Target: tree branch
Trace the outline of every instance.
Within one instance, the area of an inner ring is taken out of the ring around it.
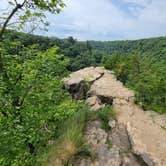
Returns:
[[[21,4],[17,4],[10,14],[9,15],[3,25],[1,29],[0,30],[0,41],[2,41],[3,37],[3,35],[9,22],[14,15],[18,10],[19,9],[21,9],[23,7],[27,0],[23,0],[25,1]],[[3,71],[2,56],[0,53],[0,71]],[[15,2],[17,2],[16,0]]]
[[[16,5],[18,5],[17,0],[14,0]]]
[[[2,39],[4,33],[8,23],[13,16],[17,11],[19,8],[18,4],[12,11],[4,23],[0,32],[0,39]]]
[[[19,9],[21,9],[24,5],[26,2],[26,0],[23,0],[25,1],[21,4],[18,4],[16,0],[15,2],[17,3],[15,7],[7,18],[3,25],[1,30],[0,33],[0,40],[2,40],[3,35],[9,22],[13,16],[18,10]]]

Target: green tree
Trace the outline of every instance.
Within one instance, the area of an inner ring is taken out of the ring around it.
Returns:
[[[7,0],[8,5],[9,5],[12,7],[11,11],[3,13],[2,14],[7,17],[0,17],[2,18],[1,22],[0,39],[2,39],[4,33],[6,28],[12,25],[16,24],[18,28],[18,29],[22,29],[26,22],[31,23],[32,23],[32,30],[33,30],[39,26],[39,24],[35,22],[39,21],[39,23],[43,22],[46,26],[48,24],[44,19],[46,16],[44,12],[49,11],[47,12],[55,13],[59,13],[64,6],[65,6],[62,0],[23,0],[19,1],[15,0]],[[11,22],[12,20],[12,18],[14,18],[13,22]],[[13,17],[16,16],[16,18]]]
[[[4,54],[4,68],[9,79],[7,80],[2,79],[2,75],[0,75],[0,81],[1,85],[0,90],[0,143],[1,147],[0,152],[0,165],[5,166],[12,165],[10,166],[21,165],[36,165],[41,153],[47,146],[49,141],[56,139],[56,132],[59,124],[72,115],[79,109],[81,105],[73,102],[71,96],[63,90],[62,78],[67,74],[66,66],[68,65],[69,61],[60,54],[57,54],[58,48],[54,47],[44,52],[38,51],[35,47],[22,48],[20,55],[12,55]]]

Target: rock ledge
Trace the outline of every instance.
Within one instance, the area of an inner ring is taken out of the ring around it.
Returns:
[[[89,67],[80,70],[71,74],[66,78],[64,79],[64,83],[67,90],[72,94],[73,98],[78,99],[85,99],[92,111],[96,111],[105,106],[105,104],[111,104],[113,108],[117,113],[116,120],[110,120],[109,124],[112,128],[110,133],[105,132],[101,127],[100,121],[93,121],[87,124],[85,135],[89,144],[90,144],[93,150],[98,156],[96,160],[92,162],[90,159],[83,159],[76,165],[85,166],[97,166],[101,165],[106,166],[140,166],[144,165],[153,166],[166,166],[166,130],[163,129],[166,128],[166,117],[150,111],[144,112],[139,106],[134,103],[134,92],[130,90],[123,86],[121,82],[117,80],[113,72],[106,70],[102,67]],[[110,141],[112,145],[112,149],[105,142]]]

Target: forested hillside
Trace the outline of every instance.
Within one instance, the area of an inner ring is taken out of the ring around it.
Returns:
[[[105,66],[107,69],[114,70],[117,75],[117,78],[129,87],[135,90],[137,95],[137,102],[142,105],[143,108],[146,109],[154,110],[161,113],[165,113],[166,101],[166,46],[166,37],[162,37],[146,39],[130,41],[111,41],[106,42],[94,41],[80,42],[72,37],[65,39],[61,39],[54,37],[48,37],[29,35],[23,33],[21,34],[16,32],[8,31],[6,38],[12,41],[19,42],[26,47],[28,47],[35,44],[38,50],[45,50],[55,45],[59,47],[59,53],[61,53],[71,61],[68,63],[67,68],[70,71],[75,71],[84,67],[91,66]],[[13,48],[11,53],[14,53]],[[9,52],[11,46],[9,46]]]
[[[128,53],[139,53],[144,55],[160,57],[160,58],[164,58],[165,57],[166,49],[166,37],[157,37],[159,38],[155,38],[136,40],[116,41],[102,41],[104,42],[98,41],[90,41],[90,44],[92,47],[94,49],[106,52],[107,54],[118,53],[123,53],[121,54]]]
[[[57,153],[61,158],[65,152],[65,144],[71,143],[75,150],[71,152],[67,152],[65,160],[68,160],[72,155],[83,152],[88,153],[82,143],[82,135],[85,118],[85,115],[77,114],[80,109],[84,109],[83,104],[79,102],[73,101],[71,96],[63,88],[62,78],[71,72],[89,66],[104,66],[108,69],[113,70],[116,74],[118,79],[120,80],[130,88],[134,89],[137,97],[136,102],[140,104],[145,110],[152,110],[165,114],[166,102],[166,37],[142,40],[131,41],[99,42],[91,41],[83,42],[79,42],[72,37],[65,39],[61,39],[54,37],[47,37],[31,35],[12,31],[7,31],[4,36],[4,40],[0,44],[2,58],[1,65],[1,83],[0,94],[1,111],[0,115],[1,119],[0,128],[1,132],[0,139],[1,147],[0,160],[0,164],[4,166],[11,165],[33,165],[47,162],[48,155],[52,152],[48,145],[54,144],[54,149],[53,153]],[[57,150],[61,148],[61,153]],[[75,125],[79,122],[79,126]]]
[[[92,53],[92,49],[89,43],[90,42],[79,42],[75,39],[73,37],[69,37],[66,39],[60,39],[56,37],[48,37],[33,35],[29,35],[24,33],[20,33],[11,31],[8,31],[5,36],[7,37],[4,37],[10,41],[19,42],[25,46],[25,47],[30,46],[35,44],[38,48],[39,50],[43,50],[43,51],[55,45],[59,47],[61,49],[59,50],[65,57],[69,57],[70,58],[70,62],[68,65],[68,69],[71,71],[75,71],[81,68],[92,65],[96,65],[96,63],[101,63],[102,55],[97,51],[98,52],[94,51]],[[12,51],[11,51],[12,53],[14,52]]]

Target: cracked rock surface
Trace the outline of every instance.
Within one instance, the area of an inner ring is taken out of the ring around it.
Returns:
[[[107,132],[101,128],[101,124],[100,120],[96,120],[88,123],[85,132],[85,137],[87,141],[91,147],[92,151],[96,154],[96,159],[92,161],[90,158],[84,158],[78,161],[75,165],[80,166],[101,166],[99,165],[108,166],[140,166],[144,165],[153,166],[166,166],[166,117],[151,111],[144,112],[139,106],[134,103],[134,92],[125,87],[121,82],[117,80],[113,72],[106,70],[102,67],[87,67],[89,68],[82,69],[69,75],[70,76],[64,79],[64,83],[66,88],[72,95],[76,99],[87,99],[86,101],[92,111],[96,111],[101,108],[106,104],[111,104],[114,110],[117,114],[116,120],[110,120],[109,123],[112,129],[110,132]],[[112,147],[107,143],[110,142],[111,146]]]

